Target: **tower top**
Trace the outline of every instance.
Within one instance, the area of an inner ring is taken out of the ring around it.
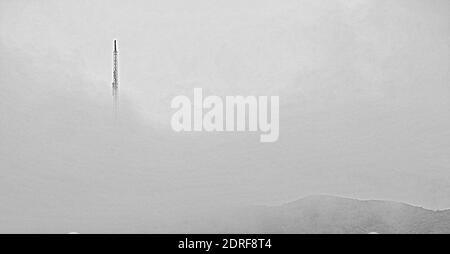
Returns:
[[[113,102],[114,118],[117,119],[118,115],[119,106],[118,95],[119,97],[118,91],[119,79],[118,74],[118,55],[117,44],[117,40],[114,40],[113,62],[113,75],[112,90]]]

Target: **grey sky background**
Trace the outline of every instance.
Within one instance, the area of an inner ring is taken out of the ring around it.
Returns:
[[[446,0],[384,0],[209,1],[14,1],[0,0],[0,231],[46,231],[51,232],[85,230],[124,230],[126,224],[162,226],[161,222],[209,207],[226,207],[259,204],[279,204],[312,194],[330,194],[355,198],[395,200],[434,209],[450,208],[450,88],[449,84],[450,2]],[[280,137],[277,143],[259,143],[259,133],[174,133],[170,127],[170,100],[177,95],[193,96],[193,87],[202,87],[205,95],[280,95]],[[112,120],[111,81],[112,39],[118,39],[120,61],[120,121],[115,125]]]

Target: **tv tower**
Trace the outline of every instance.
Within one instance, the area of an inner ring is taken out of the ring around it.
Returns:
[[[118,87],[119,83],[118,74],[118,56],[117,43],[115,39],[114,41],[113,60],[113,77],[112,88],[113,104],[114,118],[117,119],[119,110],[119,100]]]

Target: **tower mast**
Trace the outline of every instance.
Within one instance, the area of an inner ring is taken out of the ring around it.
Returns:
[[[114,118],[117,119],[119,111],[119,100],[118,87],[119,83],[118,74],[118,56],[117,43],[115,39],[114,41],[113,60],[113,77],[112,88],[113,104]]]

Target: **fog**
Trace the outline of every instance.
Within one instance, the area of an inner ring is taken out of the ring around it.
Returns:
[[[393,200],[434,209],[450,208],[450,88],[449,84],[450,4],[447,0],[345,1],[322,0],[280,1],[128,1],[15,1],[1,0],[0,8],[0,232],[182,232],[180,221],[198,220],[205,213],[217,214],[239,207],[282,204],[312,194],[329,194],[354,198]],[[204,95],[280,95],[280,137],[276,143],[259,143],[259,133],[237,132],[206,132],[178,133],[171,131],[170,120],[174,110],[170,108],[170,100],[177,95],[193,96],[194,87],[203,88]],[[113,120],[111,92],[113,39],[117,39],[119,48],[120,104],[119,120]]]

